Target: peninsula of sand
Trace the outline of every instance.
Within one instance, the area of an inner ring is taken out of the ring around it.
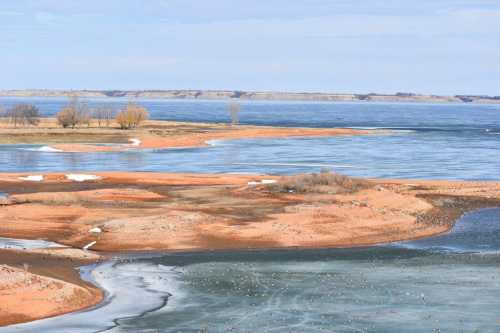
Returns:
[[[475,209],[500,205],[500,183],[486,182],[391,180],[357,179],[330,172],[281,177],[260,175],[101,172],[96,171],[78,174],[58,173],[0,173],[0,190],[9,195],[0,200],[0,237],[20,239],[42,239],[58,243],[61,247],[33,250],[0,250],[0,324],[4,325],[56,315],[99,304],[104,294],[94,286],[80,279],[75,267],[105,259],[108,254],[117,251],[186,251],[262,249],[355,247],[428,237],[447,232],[463,213]],[[343,135],[369,135],[373,132],[337,129],[282,128],[160,122],[150,122],[136,131],[86,129],[68,130],[55,129],[50,126],[33,131],[8,129],[0,130],[2,142],[23,142],[47,144],[60,151],[95,151],[102,147],[88,142],[116,143],[111,150],[199,146],[210,140],[246,137],[326,136]],[[52,120],[43,120],[49,125]]]

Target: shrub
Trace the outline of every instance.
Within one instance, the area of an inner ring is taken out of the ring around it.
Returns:
[[[129,102],[122,111],[117,114],[116,119],[117,123],[119,124],[121,129],[129,129],[134,128],[140,125],[140,123],[148,119],[149,118],[149,114],[145,108],[134,103]]]
[[[88,107],[85,103],[79,101],[78,97],[73,97],[70,101],[57,115],[57,120],[60,125],[65,128],[69,127],[73,128],[80,124],[85,124],[90,125],[90,115]]]
[[[333,173],[329,171],[321,171],[320,173],[302,174],[293,176],[283,177],[276,183],[269,184],[265,187],[272,192],[291,193],[328,193],[332,194],[353,193],[362,189],[372,187],[371,183],[365,180],[345,176],[337,173]]]
[[[31,104],[16,104],[9,110],[5,114],[10,123],[14,124],[14,127],[17,127],[19,125],[30,125],[37,126],[40,121],[40,116],[39,111],[37,107]]]

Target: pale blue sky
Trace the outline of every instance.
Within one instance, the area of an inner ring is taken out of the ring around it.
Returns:
[[[0,6],[0,37],[1,89],[17,88],[112,89],[221,89],[392,93],[399,91],[444,94],[459,94],[463,93],[500,95],[500,0],[421,0],[417,1],[363,0],[354,1],[316,0],[303,1],[281,0],[250,1],[220,0],[2,0]]]

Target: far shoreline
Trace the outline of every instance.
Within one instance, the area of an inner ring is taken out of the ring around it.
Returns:
[[[10,90],[0,90],[0,97],[16,97],[20,98],[37,97],[67,97],[78,96],[84,98],[112,98],[170,100],[217,100],[222,101],[232,99],[237,99],[243,101],[283,101],[312,102],[393,102],[424,103],[449,103],[468,104],[472,103],[479,104],[500,104],[500,96],[495,96],[476,94],[441,95],[429,94],[422,94],[410,92],[400,92],[391,94],[377,93],[344,93],[322,92],[305,92],[255,91],[229,90],[191,90],[187,89],[171,90],[75,90],[53,89],[12,89]]]

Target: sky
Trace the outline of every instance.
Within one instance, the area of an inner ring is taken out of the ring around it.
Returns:
[[[0,6],[0,89],[209,89],[384,93],[407,92],[434,94],[479,94],[500,95],[500,0],[354,0],[252,0],[2,0]]]

